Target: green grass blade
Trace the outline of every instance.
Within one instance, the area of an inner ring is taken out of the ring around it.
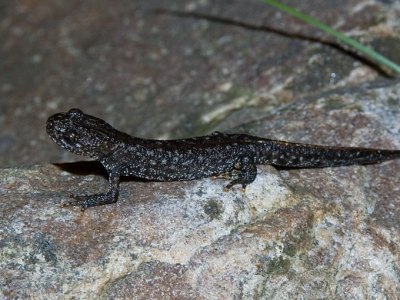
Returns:
[[[342,33],[311,17],[291,7],[274,0],[260,0],[293,16],[333,36],[343,43],[355,48],[362,54],[363,54],[372,60],[392,70],[398,74],[400,74],[400,66],[370,48],[347,36]]]

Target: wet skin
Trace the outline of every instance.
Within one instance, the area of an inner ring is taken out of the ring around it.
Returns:
[[[313,168],[332,167],[363,164],[373,164],[400,158],[400,150],[390,150],[349,147],[335,147],[295,143],[268,139],[242,134],[227,134],[216,132],[210,135],[185,139],[171,140],[154,140],[132,137],[115,129],[103,120],[86,114],[76,108],[64,113],[58,113],[48,118],[46,126],[47,132],[53,141],[63,148],[77,154],[93,158],[101,163],[108,173],[110,186],[107,192],[93,195],[73,196],[73,200],[63,206],[80,206],[82,210],[95,206],[113,203],[118,200],[120,176],[134,176],[150,180],[161,181],[174,181],[191,180],[214,176],[224,176],[232,179],[226,188],[230,188],[234,185],[239,184],[244,188],[256,179],[257,173],[256,164],[268,164],[281,167],[296,168]]]

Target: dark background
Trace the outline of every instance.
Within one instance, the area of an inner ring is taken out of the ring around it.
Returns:
[[[312,94],[325,90],[372,80],[381,75],[366,65],[358,58],[337,47],[323,43],[331,38],[269,6],[257,1],[127,1],[25,0],[21,1],[2,1],[0,12],[0,166],[4,167],[25,164],[74,160],[73,156],[52,143],[45,133],[45,122],[49,115],[75,107],[81,108],[84,112],[101,117],[119,129],[138,136],[156,138],[184,137],[203,134],[216,130],[226,130],[260,117],[265,113]],[[396,61],[400,60],[400,41],[395,29],[392,7],[396,2],[384,1],[366,2],[342,0],[330,1],[285,1],[340,30],[348,32]],[[187,13],[183,15],[155,12],[160,8]],[[350,76],[356,67],[366,68],[354,78]]]

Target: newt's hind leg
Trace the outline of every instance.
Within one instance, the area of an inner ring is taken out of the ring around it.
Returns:
[[[256,165],[253,158],[247,157],[249,156],[243,156],[245,157],[241,157],[237,164],[236,166],[235,164],[235,169],[231,172],[233,180],[224,188],[228,190],[233,186],[237,184],[241,184],[243,189],[245,189],[248,184],[252,183],[255,179],[257,175],[257,170]]]

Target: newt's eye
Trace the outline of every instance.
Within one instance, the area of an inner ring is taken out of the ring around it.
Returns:
[[[68,132],[68,133],[64,135],[63,139],[66,143],[72,145],[70,144],[75,144],[77,140],[77,134],[74,132]]]
[[[67,114],[72,118],[82,116],[83,114],[83,113],[80,109],[74,108],[73,108],[69,110]]]
[[[73,144],[73,141],[68,137],[70,136],[66,136],[61,139],[65,142],[64,143],[69,145]]]

